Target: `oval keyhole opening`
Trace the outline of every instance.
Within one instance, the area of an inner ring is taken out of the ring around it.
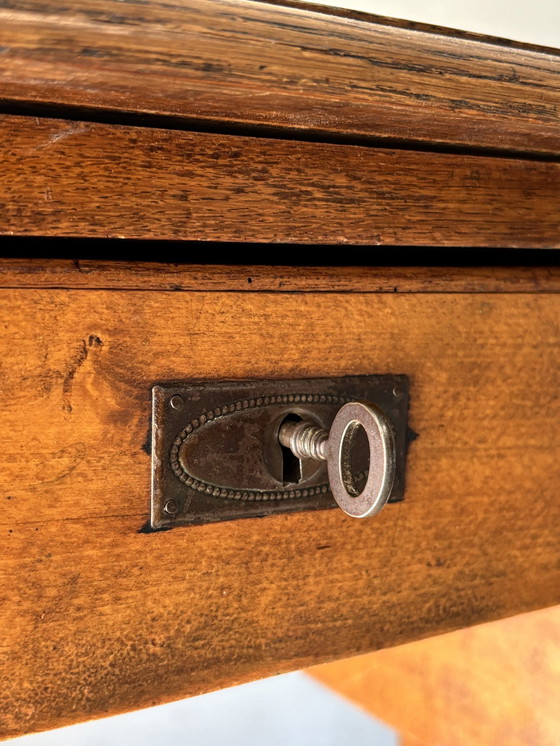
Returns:
[[[290,449],[280,444],[282,455],[282,480],[285,485],[290,484],[298,484],[302,478],[302,463],[300,459],[294,455]],[[302,417],[290,412],[282,421],[280,428],[287,422],[297,423],[302,421]]]
[[[279,432],[282,425],[286,422],[298,423],[303,420],[308,421],[318,427],[324,427],[324,419],[307,410],[294,407],[294,409],[288,410],[271,420],[269,429],[263,441],[262,459],[268,471],[279,486],[288,487],[304,485],[314,478],[320,469],[325,470],[325,481],[327,481],[326,468],[325,462],[308,459],[301,460],[294,455],[289,448],[282,446],[279,439]]]

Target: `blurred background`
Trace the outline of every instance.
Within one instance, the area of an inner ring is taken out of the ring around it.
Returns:
[[[101,746],[109,743],[148,746],[342,746],[350,745],[405,746],[558,746],[560,742],[560,606],[375,653],[216,692],[176,703],[12,740],[13,746]],[[560,48],[560,0],[423,0],[324,0],[320,3],[509,38]]]

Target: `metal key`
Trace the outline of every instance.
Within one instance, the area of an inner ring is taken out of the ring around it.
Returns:
[[[339,506],[349,516],[361,518],[378,513],[386,503],[391,493],[396,470],[395,441],[391,425],[382,411],[374,403],[352,402],[341,407],[336,416],[329,431],[305,420],[297,422],[285,421],[279,430],[279,439],[282,445],[290,449],[297,458],[303,459],[326,460],[332,495]],[[354,440],[360,425],[365,430],[369,444],[370,460],[368,477],[365,486],[361,492],[356,488],[351,466],[351,456]]]

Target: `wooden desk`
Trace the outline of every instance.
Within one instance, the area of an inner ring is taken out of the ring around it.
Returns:
[[[0,12],[2,137],[0,302],[3,424],[0,450],[2,491],[0,732],[6,737],[141,707],[558,603],[560,599],[559,530],[559,271],[555,255],[492,253],[491,248],[560,246],[557,52],[348,13],[237,0],[174,6],[121,4],[108,0],[47,5],[31,1]],[[331,509],[146,533],[150,487],[150,387],[156,380],[312,377],[387,372],[408,374],[411,382],[410,425],[419,436],[410,447],[405,500],[362,522]],[[326,245],[335,245],[335,262],[361,265],[325,267]],[[261,259],[244,267],[248,241]],[[306,260],[315,244],[317,253],[308,266],[281,266]],[[147,250],[165,263],[135,261]],[[221,264],[206,263],[221,252]]]

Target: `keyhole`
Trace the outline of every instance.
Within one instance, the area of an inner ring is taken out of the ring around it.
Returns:
[[[301,460],[294,455],[290,449],[282,445],[281,444],[282,458],[282,480],[284,484],[298,484],[302,478],[302,465]],[[292,422],[296,423],[302,421],[301,417],[295,414],[288,414],[281,423],[282,426],[285,422]]]
[[[282,445],[279,439],[280,428],[286,423],[292,425],[308,421],[318,427],[323,427],[323,421],[318,419],[314,413],[302,410],[300,414],[299,408],[295,410],[288,410],[280,411],[276,417],[272,418],[263,441],[262,459],[277,487],[286,486],[305,485],[315,477],[317,471],[321,469],[326,472],[326,467],[323,462],[307,458],[300,460],[289,448]],[[326,482],[327,477],[326,473],[324,477]]]

